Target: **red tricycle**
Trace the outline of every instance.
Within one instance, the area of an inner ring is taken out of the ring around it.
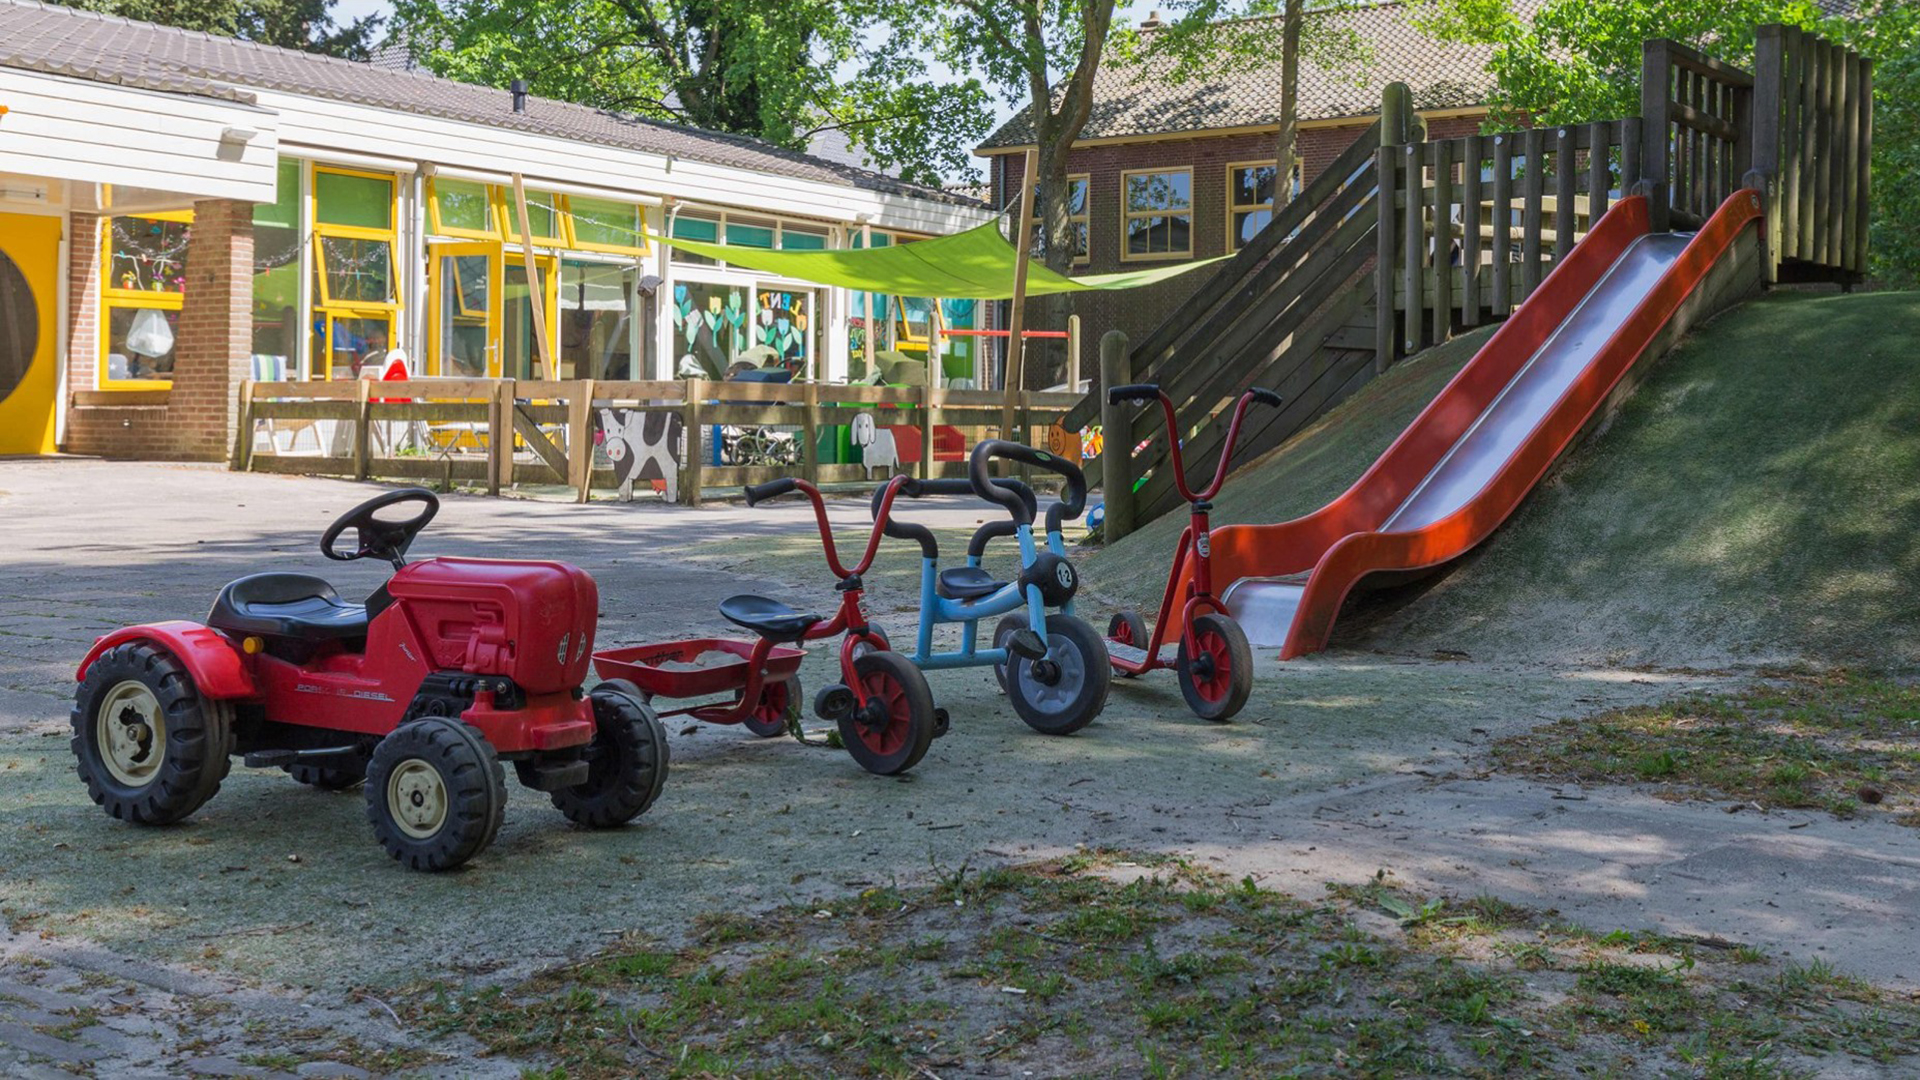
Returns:
[[[249,767],[282,769],[309,786],[341,790],[363,782],[372,831],[391,856],[415,870],[445,870],[462,864],[492,842],[503,820],[506,796],[501,760],[513,761],[520,782],[543,792],[570,821],[597,828],[621,825],[648,809],[661,793],[669,765],[665,730],[642,698],[618,686],[583,690],[598,612],[598,589],[589,574],[564,563],[439,557],[409,564],[404,554],[440,506],[434,493],[416,488],[384,493],[343,514],[322,535],[321,552],[332,560],[382,559],[395,573],[362,604],[344,603],[329,582],[301,573],[260,573],[234,580],[221,590],[205,623],[172,621],[129,627],[99,638],[78,667],[71,746],[92,799],[115,818],[146,825],[177,823],[213,797],[238,753]],[[409,517],[388,518],[382,510],[419,503]],[[357,540],[351,551],[336,546],[349,529]]]
[[[864,574],[871,566],[891,512],[894,497],[907,479],[901,476],[884,487],[864,554],[851,571],[841,564],[820,491],[806,480],[784,478],[745,489],[748,505],[798,490],[812,502],[828,566],[839,582],[840,605],[831,620],[755,594],[732,596],[719,605],[724,618],[758,635],[753,642],[708,638],[612,648],[593,654],[600,677],[649,701],[655,697],[686,698],[728,693],[728,699],[679,707],[660,713],[722,724],[740,723],[763,738],[794,730],[803,691],[797,671],[805,653],[792,644],[845,634],[838,654],[843,682],[824,688],[815,699],[816,714],[837,724],[842,743],[854,760],[870,772],[887,776],[910,770],[947,726],[946,710],[936,708],[922,673],[909,660],[891,651],[884,633],[869,623],[861,608]],[[731,654],[720,663],[703,666],[699,660],[714,653]]]
[[[1252,652],[1244,633],[1212,591],[1209,527],[1210,502],[1224,484],[1243,417],[1249,405],[1256,402],[1278,408],[1283,400],[1275,392],[1258,387],[1247,389],[1236,405],[1213,479],[1198,493],[1188,486],[1173,402],[1154,383],[1113,387],[1107,392],[1111,403],[1159,401],[1170,440],[1170,469],[1181,496],[1191,504],[1191,521],[1180,537],[1152,633],[1136,611],[1124,610],[1114,615],[1108,629],[1108,650],[1113,669],[1124,678],[1167,667],[1176,668],[1181,691],[1192,712],[1205,720],[1225,721],[1243,708],[1252,688]],[[1175,619],[1176,587],[1192,558],[1190,585]],[[1171,664],[1161,654],[1176,624],[1180,631],[1177,655]]]

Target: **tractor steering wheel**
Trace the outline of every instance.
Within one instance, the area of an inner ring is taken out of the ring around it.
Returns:
[[[327,558],[339,561],[350,561],[365,558],[380,558],[391,562],[397,570],[405,565],[405,553],[416,536],[437,514],[439,501],[432,491],[421,488],[408,488],[382,494],[361,504],[334,521],[323,534],[320,543],[322,552]],[[425,507],[412,517],[400,520],[383,520],[375,515],[384,508],[406,502],[421,502]],[[336,540],[350,528],[355,530],[358,538],[357,549],[345,554],[335,547]]]

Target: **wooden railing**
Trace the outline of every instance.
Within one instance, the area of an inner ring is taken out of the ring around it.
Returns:
[[[1776,25],[1759,28],[1755,54],[1756,78],[1753,102],[1753,167],[1766,191],[1771,279],[1779,281],[1838,280],[1850,287],[1866,274],[1871,196],[1873,61],[1800,30]]]
[[[1004,401],[1001,392],[892,386],[685,381],[423,379],[403,382],[244,382],[232,465],[240,470],[483,485],[490,495],[520,483],[567,486],[582,503],[595,488],[615,489],[620,473],[609,443],[622,440],[618,453],[661,465],[638,480],[660,479],[679,502],[697,505],[707,492],[797,475],[822,484],[880,482],[899,471],[934,477],[965,475],[964,454],[981,438],[997,436]],[[1059,416],[1081,398],[1076,393],[1022,393],[1018,423],[1026,431],[1054,430]],[[822,437],[852,427],[860,414],[869,415],[887,443],[852,447],[850,462],[822,460]],[[1077,432],[1053,449],[1079,454]],[[715,465],[715,439],[724,440],[726,450]],[[902,448],[898,440],[916,435],[918,447]]]
[[[1742,183],[1753,162],[1752,102],[1755,82],[1753,75],[1674,41],[1652,40],[1643,47],[1642,94],[1643,140],[1641,178],[1648,186],[1650,221],[1653,230],[1697,227]]]

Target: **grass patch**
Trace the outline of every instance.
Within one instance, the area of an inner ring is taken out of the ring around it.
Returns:
[[[1496,1075],[1615,1073],[1625,1045],[1647,1075],[1806,1076],[1841,1053],[1895,1068],[1920,1064],[1920,1009],[1818,965],[1783,966],[1727,949],[1696,957],[1685,943],[1623,931],[1594,933],[1493,898],[1414,897],[1381,875],[1314,905],[1172,860],[1148,867],[1122,853],[1100,852],[1040,864],[944,876],[931,888],[892,888],[755,916],[764,933],[717,942],[706,919],[678,946],[631,942],[512,987],[414,986],[398,1005],[416,1031],[469,1034],[492,1052],[534,1062],[550,1076],[918,1076],[1045,1071],[1087,1075]]]
[[[1770,807],[1823,810],[1842,817],[1881,812],[1906,825],[1920,823],[1920,688],[1903,680],[1839,673],[1786,679],[1731,694],[1689,696],[1670,703],[1612,711],[1593,718],[1558,722],[1497,743],[1493,754],[1502,768],[1552,779],[1651,784],[1662,797],[1730,799]]]

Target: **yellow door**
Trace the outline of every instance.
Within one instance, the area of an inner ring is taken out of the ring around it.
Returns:
[[[48,454],[55,450],[55,420],[57,404],[56,295],[61,218],[0,214],[0,454]]]
[[[500,369],[502,251],[498,243],[433,244],[429,250],[429,317],[428,354],[422,371],[434,376],[480,378],[498,377]]]

